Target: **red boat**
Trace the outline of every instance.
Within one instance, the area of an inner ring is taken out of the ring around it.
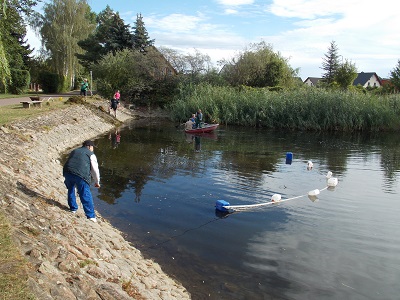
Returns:
[[[201,128],[189,129],[185,129],[185,132],[190,134],[203,133],[208,133],[213,131],[220,125],[218,124],[203,124]]]

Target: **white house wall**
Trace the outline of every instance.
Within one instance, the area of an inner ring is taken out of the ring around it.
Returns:
[[[363,87],[365,88],[368,87],[379,87],[381,86],[377,78],[375,77],[377,76],[372,76],[365,84]]]

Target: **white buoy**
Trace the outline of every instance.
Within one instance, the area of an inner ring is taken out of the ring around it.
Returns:
[[[327,181],[327,184],[329,187],[333,187],[337,186],[338,182],[338,179],[334,177],[330,177]]]
[[[279,194],[274,194],[273,196],[272,194],[271,201],[274,202],[279,202],[281,199],[281,195]]]
[[[312,190],[308,192],[308,196],[316,196],[320,194],[320,190],[318,189],[314,189],[316,190]]]
[[[313,163],[310,161],[308,161],[307,164],[307,169],[310,170],[313,168]]]
[[[332,177],[332,172],[330,171],[329,170],[326,176],[327,180],[328,179]]]

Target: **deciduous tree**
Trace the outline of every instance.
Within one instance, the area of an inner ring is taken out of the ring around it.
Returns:
[[[42,43],[48,52],[50,58],[53,71],[58,74],[64,76],[70,84],[68,85],[72,87],[74,82],[75,76],[79,69],[78,60],[75,53],[82,53],[83,50],[78,46],[78,41],[84,39],[94,30],[95,26],[91,20],[90,16],[91,12],[90,8],[86,0],[53,0],[49,3],[46,3],[44,7],[44,15],[42,16],[40,32],[42,37]]]
[[[250,47],[236,57],[229,61],[220,61],[224,66],[221,72],[224,78],[234,86],[245,85],[255,87],[273,87],[277,86],[290,87],[295,85],[295,77],[297,74],[297,70],[292,69],[288,63],[288,59],[282,57],[280,53],[274,52],[272,46],[263,42],[256,44],[250,44]]]
[[[337,69],[336,72],[334,80],[342,89],[347,89],[351,86],[352,86],[354,81],[357,77],[357,69],[354,63],[352,63],[346,59],[345,62],[340,64]]]

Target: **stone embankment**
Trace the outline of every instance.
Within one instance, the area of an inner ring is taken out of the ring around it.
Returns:
[[[66,201],[66,189],[63,182],[62,169],[59,159],[61,154],[81,144],[84,140],[93,138],[114,128],[113,123],[106,120],[111,118],[95,106],[73,105],[65,109],[49,113],[45,115],[13,123],[1,128],[0,133],[0,208],[12,224],[14,240],[31,266],[28,282],[29,288],[37,299],[94,299],[110,300],[127,299],[190,299],[190,295],[182,285],[164,273],[158,264],[143,257],[139,250],[125,240],[120,232],[98,215],[98,224],[87,220],[81,208],[77,214],[70,214]],[[133,117],[129,111],[123,109],[118,111],[118,119],[123,122]]]

